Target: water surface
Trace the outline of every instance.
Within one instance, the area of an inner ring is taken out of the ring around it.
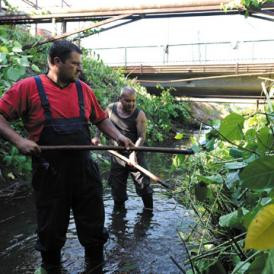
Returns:
[[[165,195],[166,190],[156,184],[153,185],[154,191],[154,209],[153,213],[143,211],[143,207],[141,198],[137,196],[130,181],[128,191],[129,199],[126,203],[126,210],[118,211],[113,211],[113,202],[109,193],[109,189],[105,189],[104,200],[106,211],[106,226],[111,236],[105,246],[105,255],[106,263],[104,267],[104,273],[155,273],[159,274],[176,273],[182,273],[170,258],[172,257],[183,267],[183,262],[186,258],[186,253],[182,243],[177,234],[177,230],[188,231],[193,222],[190,212],[180,205],[173,199]],[[35,232],[35,213],[31,195],[27,196],[23,195],[10,199],[5,199],[0,201],[0,273],[6,274],[19,273],[33,273],[35,269],[39,266],[41,261],[39,253],[33,249],[36,237]],[[78,241],[75,227],[72,215],[71,218],[66,243],[62,251],[62,264],[64,268],[64,273],[79,273],[84,270],[84,252],[82,247]],[[151,168],[159,171],[157,175],[168,176],[163,165],[167,160],[166,155],[162,155],[152,162],[150,162]]]

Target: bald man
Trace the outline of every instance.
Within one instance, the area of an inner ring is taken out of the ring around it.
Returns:
[[[107,112],[110,119],[120,132],[130,139],[136,146],[140,146],[144,144],[146,135],[146,128],[147,120],[144,112],[136,107],[136,91],[130,87],[122,88],[118,102],[110,104],[107,108]],[[144,209],[148,210],[152,210],[153,208],[152,188],[150,186],[150,179],[137,170],[131,167],[121,160],[115,157],[112,157],[110,175],[108,180],[111,187],[112,196],[114,200],[114,208],[119,209],[124,208],[125,202],[128,198],[127,191],[127,179],[130,174],[135,185],[136,193],[141,197],[144,204]],[[130,154],[129,152],[123,152],[123,155],[129,157],[131,161],[139,164],[144,167],[146,166],[143,153],[134,151]]]

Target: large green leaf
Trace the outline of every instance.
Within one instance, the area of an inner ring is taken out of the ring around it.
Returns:
[[[37,65],[33,64],[32,63],[31,67],[34,72],[39,73],[40,71],[40,69]]]
[[[193,144],[191,148],[194,152],[195,153],[199,153],[200,152],[200,148],[197,144]]]
[[[237,172],[232,172],[228,173],[226,178],[225,181],[226,186],[230,189],[231,188],[232,188],[235,182],[239,181],[239,171],[235,171]]]
[[[253,128],[251,128],[247,130],[245,134],[245,140],[250,143],[252,143],[256,141],[256,130]]]
[[[219,218],[219,224],[221,227],[238,228],[242,228],[242,222],[243,216],[247,214],[249,212],[248,210],[244,208],[240,208],[239,210],[236,210],[228,214],[224,215]]]
[[[225,168],[233,170],[234,169],[240,169],[247,166],[247,163],[243,162],[232,162],[230,163],[225,163]]]
[[[274,186],[274,156],[265,156],[265,157],[257,159],[246,166],[240,174],[240,178],[243,182],[243,185],[251,189],[257,189],[259,190],[269,188],[273,188]]]
[[[269,253],[265,266],[264,270],[263,270],[262,274],[274,274],[274,250],[271,250]]]
[[[176,155],[176,156],[172,158],[172,165],[176,168],[182,167],[184,164],[185,159],[185,155],[179,154],[181,155]]]
[[[203,176],[199,175],[197,176],[198,180],[199,180],[205,183],[210,184],[217,184],[215,183],[219,184],[223,183],[223,179],[221,175],[220,174],[216,174],[216,175],[207,176]]]
[[[2,64],[6,64],[7,62],[6,54],[5,53],[1,53],[0,51],[0,63]]]
[[[247,270],[250,266],[250,263],[249,262],[241,261],[239,262],[238,262],[234,269],[232,273],[239,274],[245,274]]]
[[[8,40],[2,36],[0,36],[0,40],[3,44],[7,44],[8,42]]]
[[[226,117],[222,120],[220,128],[220,132],[223,136],[231,141],[238,140],[242,140],[243,138],[243,133],[242,131],[244,122],[244,118],[240,115],[235,113],[232,113]]]
[[[250,266],[246,272],[246,274],[256,274],[263,273],[263,269],[264,270],[268,255],[267,253],[261,253],[263,254],[258,254],[255,258],[255,259]]]
[[[13,46],[12,51],[18,53],[22,52],[22,46],[19,42],[15,41],[14,42],[14,48]]]
[[[273,136],[271,133],[269,128],[267,127],[262,127],[257,134],[258,145],[258,149],[259,153],[263,155],[264,153],[272,148],[273,144]]]
[[[12,81],[16,81],[20,78],[25,74],[25,67],[10,67],[7,72],[7,78]]]
[[[236,147],[232,147],[231,149],[230,147],[229,154],[234,158],[239,158],[243,157],[243,153],[242,150],[241,150]]]
[[[28,67],[29,65],[28,57],[26,56],[22,56],[22,57],[18,59],[18,64],[21,66]]]

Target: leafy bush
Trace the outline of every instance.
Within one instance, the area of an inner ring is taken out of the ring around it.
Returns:
[[[173,167],[180,170],[185,175],[181,179],[176,192],[183,192],[182,198],[187,204],[191,204],[199,216],[204,236],[200,238],[197,256],[192,259],[200,273],[209,273],[212,266],[221,265],[230,273],[253,273],[252,269],[259,267],[256,273],[273,273],[268,271],[274,246],[273,224],[274,162],[274,105],[268,100],[264,110],[247,114],[231,113],[221,121],[213,123],[211,131],[206,134],[206,142],[201,146],[194,138],[193,147],[196,153],[186,161],[181,160],[178,155],[174,158]],[[206,241],[214,242],[210,249],[206,249]],[[266,256],[259,266],[258,261],[262,255]],[[187,239],[192,239],[193,229]],[[255,254],[252,249],[258,250]],[[224,243],[218,245],[220,240]]]

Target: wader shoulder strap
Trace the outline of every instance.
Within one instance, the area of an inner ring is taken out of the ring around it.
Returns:
[[[83,119],[85,119],[84,105],[84,101],[83,96],[82,86],[79,80],[76,80],[76,85],[78,96],[78,100],[80,112],[80,117]]]
[[[132,119],[136,120],[140,111],[137,107],[131,116]]]
[[[49,102],[46,94],[42,84],[41,78],[38,75],[34,77],[38,90],[42,106],[44,110],[45,116],[47,121],[51,120],[51,115]]]

